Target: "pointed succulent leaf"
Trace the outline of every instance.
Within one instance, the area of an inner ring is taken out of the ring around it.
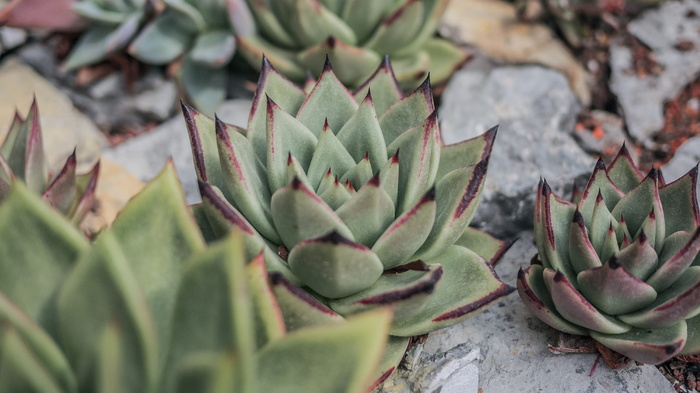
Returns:
[[[392,105],[383,113],[379,116],[380,125],[383,131],[385,142],[388,147],[400,134],[423,123],[433,113],[435,109],[432,97],[432,91],[430,87],[430,83],[427,78],[422,85],[409,95],[396,102]],[[378,114],[382,112],[377,111]]]
[[[97,392],[102,393],[119,393],[122,375],[122,365],[124,362],[124,352],[122,346],[124,339],[122,331],[119,323],[115,321],[108,324],[104,327],[97,340],[97,345],[96,350],[97,354],[95,364],[97,379],[95,383]]]
[[[72,217],[71,221],[76,224],[82,221],[84,217],[88,214],[93,207],[96,196],[97,182],[98,176],[100,172],[100,164],[99,160],[87,174],[77,176],[76,182],[79,190],[82,194],[77,201],[77,203],[72,206],[68,214]]]
[[[291,250],[288,258],[288,262],[291,269],[305,284],[323,296],[330,298],[338,298],[347,296],[369,287],[382,275],[383,266],[377,255],[368,248],[358,243],[351,241],[336,231],[332,231],[326,235],[302,241]]]
[[[332,64],[335,64],[334,71],[340,81],[347,85],[352,86],[365,79],[374,72],[376,65],[381,62],[381,56],[374,51],[350,45],[334,36],[329,36],[325,40],[303,51],[297,55],[297,59],[300,65],[318,75],[321,71],[318,66],[323,63],[326,56]]]
[[[647,177],[633,189],[623,197],[615,207],[611,211],[612,215],[618,220],[623,216],[631,233],[636,233],[646,219],[649,212],[653,212],[658,224],[664,223],[662,206],[660,200],[658,188],[658,170],[652,169]],[[657,225],[657,235],[661,233],[660,239],[665,238],[664,231],[658,231],[664,225]],[[647,237],[651,234],[647,232]]]
[[[230,348],[244,358],[252,357],[256,344],[253,310],[251,300],[251,291],[248,284],[242,237],[235,230],[229,237],[188,261],[183,270],[182,279],[175,303],[172,333],[170,338],[168,359],[165,368],[165,377],[172,377],[179,364],[190,355],[205,351],[216,351],[222,348]],[[254,362],[246,361],[237,365],[240,371],[240,377],[249,379],[241,382],[241,390],[246,391],[251,381],[251,374],[255,372]],[[171,379],[165,386],[172,388],[175,381]]]
[[[627,194],[641,182],[645,178],[634,163],[630,154],[626,147],[623,145],[607,170],[607,173],[609,177],[613,182],[623,193]]]
[[[473,165],[488,158],[491,153],[497,132],[499,126],[494,126],[485,133],[474,138],[450,145],[442,146],[440,153],[440,160],[436,180],[438,181],[446,175],[459,167]]]
[[[250,9],[251,13],[255,16],[255,20],[261,31],[265,31],[268,37],[279,45],[285,47],[291,47],[295,46],[293,37],[288,33],[285,30],[276,16],[273,12],[269,3],[265,1],[255,2],[255,6],[251,6]]]
[[[386,18],[367,41],[365,46],[374,50],[379,53],[391,53],[396,48],[400,48],[409,44],[415,39],[421,28],[424,16],[425,8],[425,2],[419,1],[405,0],[400,7],[393,12],[393,14]]]
[[[46,184],[48,176],[41,129],[37,104],[34,100],[23,126],[27,130],[23,133],[26,137],[25,144],[21,143],[16,143],[22,141],[17,140],[10,156],[8,163],[16,175],[24,180],[28,187],[34,191],[40,193],[46,189]],[[22,152],[16,151],[19,149],[26,149]]]
[[[651,285],[658,291],[662,291],[669,287],[681,277],[687,275],[687,269],[691,264],[700,251],[700,226],[690,236],[686,244],[671,257],[663,262],[647,281]]]
[[[421,48],[428,55],[429,61],[428,69],[431,77],[437,84],[448,80],[469,58],[469,53],[463,49],[444,39],[430,37]]]
[[[274,242],[279,242],[279,238],[272,222],[270,207],[270,193],[265,169],[256,156],[248,139],[231,126],[225,124],[217,118],[215,127],[216,131],[216,140],[218,147],[218,155],[225,186],[237,207],[262,235]]]
[[[318,197],[329,206],[332,210],[336,210],[346,202],[353,196],[351,194],[335,177],[328,186],[324,190]]]
[[[545,269],[543,266],[534,264],[524,269],[520,269],[518,273],[517,284],[518,293],[525,304],[541,321],[558,330],[567,333],[577,335],[587,335],[589,331],[569,321],[557,311],[545,282],[543,274]]]
[[[589,239],[588,232],[585,226],[582,215],[577,209],[574,214],[570,229],[569,242],[569,254],[571,265],[576,275],[588,269],[595,268],[602,266],[601,260]]]
[[[167,349],[167,340],[171,328],[175,294],[180,278],[180,272],[185,261],[204,248],[204,240],[196,228],[194,219],[189,209],[173,164],[169,163],[162,172],[126,205],[112,225],[112,232],[117,239],[147,301],[153,317],[161,351]],[[161,352],[161,360],[166,355]]]
[[[294,80],[303,80],[307,75],[306,70],[296,62],[297,51],[290,50],[277,46],[273,43],[267,41],[261,37],[252,35],[246,36],[237,35],[236,38],[236,53],[241,55],[244,59],[256,69],[260,69],[262,61],[268,61],[276,67],[281,73]]]
[[[601,261],[606,261],[610,259],[614,255],[620,251],[619,246],[617,240],[617,236],[614,229],[613,225],[611,223],[606,234],[602,247],[600,257]]]
[[[43,198],[49,202],[49,204],[64,214],[67,214],[75,202],[76,196],[76,167],[77,163],[75,149],[65,163],[63,167],[60,171],[47,187],[46,191],[44,191]]]
[[[0,146],[0,156],[5,158],[9,157],[12,152],[15,143],[17,139],[23,132],[23,124],[25,121],[20,115],[16,110],[12,122],[8,130],[4,140]]]
[[[389,159],[380,170],[379,173],[380,186],[391,198],[395,207],[398,202],[399,174],[399,150],[391,157]]]
[[[374,375],[375,382],[369,387],[369,390],[373,390],[379,387],[392,373],[399,365],[403,359],[406,352],[411,341],[411,337],[405,337],[389,336],[381,361]]]
[[[433,39],[434,34],[440,22],[442,16],[446,10],[449,0],[434,0],[430,1],[424,1],[424,10],[421,22],[421,27],[419,31],[413,39],[411,43],[397,52],[399,54],[413,51],[430,46],[432,46],[432,41],[438,41],[437,39]],[[446,56],[444,59],[438,57],[438,59],[444,60],[445,63],[449,64],[449,57]],[[455,46],[450,44],[453,50],[458,50]],[[445,40],[439,40],[448,44]],[[431,70],[431,74],[433,74],[434,70]]]
[[[272,192],[278,190],[286,185],[286,166],[289,154],[295,157],[304,168],[308,168],[318,141],[316,137],[307,127],[292,116],[284,111],[272,100],[268,98],[267,137],[267,158],[266,165],[269,185]]]
[[[394,75],[388,55],[385,55],[380,65],[368,79],[352,93],[358,103],[362,102],[371,92],[376,113],[379,117],[393,104],[403,98],[404,95]],[[346,8],[350,3],[358,1],[374,4],[380,4],[382,3],[370,0],[351,0],[346,2]],[[365,9],[358,9],[364,13]]]
[[[578,208],[584,218],[588,218],[592,217],[595,207],[598,202],[598,194],[600,194],[608,210],[612,210],[622,198],[624,195],[613,183],[607,174],[604,162],[600,158],[596,164],[594,171],[584,189],[581,202],[578,204]]]
[[[310,163],[307,171],[310,183],[313,189],[317,189],[323,177],[330,169],[332,173],[343,174],[351,170],[356,164],[356,162],[337,137],[326,122],[320,134]],[[357,160],[359,162],[364,156],[364,154]]]
[[[700,214],[696,192],[698,173],[698,166],[696,165],[687,173],[676,181],[659,188],[659,194],[660,200],[663,208],[666,227],[664,232],[669,235],[679,231],[691,231],[700,225]]]
[[[335,37],[340,41],[350,45],[357,45],[357,37],[353,31],[342,19],[322,5],[316,0],[296,0],[294,3],[294,12],[291,16],[291,23],[297,38],[297,42],[305,47],[316,45],[329,36]]]
[[[563,273],[548,269],[543,272],[545,283],[550,291],[552,300],[559,314],[567,320],[584,328],[611,334],[620,334],[628,331],[632,328],[624,323],[614,318],[599,311],[580,293]]]
[[[196,29],[191,23],[188,17],[170,9],[166,9],[161,15],[152,22],[143,28],[141,32],[130,45],[128,49],[129,54],[148,64],[163,65],[171,62],[184,53],[190,44],[191,36],[195,34]]]
[[[196,174],[199,180],[210,184],[228,192],[219,155],[215,121],[211,118],[201,113],[190,106],[182,102],[182,110],[190,141]],[[233,199],[232,195],[227,195],[227,199]]]
[[[592,245],[602,260],[602,256],[606,240],[609,236],[609,227],[615,227],[619,224],[608,209],[605,203],[601,192],[599,192],[594,207],[592,217],[590,220],[590,230],[589,232]],[[616,233],[614,238],[617,238]]]
[[[696,314],[700,303],[700,267],[690,267],[686,271],[676,282],[667,289],[660,291],[658,296],[652,303],[645,307],[630,313],[618,316],[623,321],[638,328],[656,328],[668,326]]]
[[[264,253],[261,253],[246,265],[246,271],[249,288],[254,305],[253,310],[254,315],[257,349],[261,348],[268,343],[280,339],[286,334],[287,328],[275,294],[271,288],[265,263]],[[280,273],[272,273],[283,277]]]
[[[431,60],[427,51],[422,49],[405,54],[402,56],[395,56],[392,63],[395,71],[395,74],[403,89],[412,89],[420,85],[420,83],[430,77],[430,68]]]
[[[296,179],[302,182],[304,186],[310,189],[313,189],[309,180],[307,177],[306,173],[300,163],[289,153],[287,163],[286,180],[287,184],[290,184]],[[276,242],[279,243],[279,241]]]
[[[439,135],[437,119],[437,113],[433,112],[421,125],[411,128],[396,138],[387,148],[387,152],[392,155],[399,151],[399,193],[397,211],[404,212],[418,200],[432,185],[432,180],[438,165],[431,165],[439,161],[439,154],[438,141]]]
[[[241,380],[245,381],[240,365],[246,361],[236,352],[230,351],[226,352],[202,351],[188,356],[181,361],[173,373],[174,374],[172,388],[168,391],[176,393],[186,393],[194,391],[205,393],[224,393],[233,391],[242,392]],[[247,390],[251,386],[244,386]]]
[[[372,167],[371,162],[367,154],[360,162],[344,174],[340,179],[340,183],[348,184],[355,190],[360,188],[372,178],[374,174],[374,171]],[[351,190],[351,194],[353,193]]]
[[[0,390],[7,392],[34,391],[41,392],[62,392],[63,388],[51,373],[42,362],[43,359],[38,358],[36,353],[32,353],[32,350],[17,331],[12,327],[4,327],[0,333],[0,346],[4,349],[0,355]]]
[[[372,247],[372,251],[377,254],[385,269],[391,269],[405,263],[418,250],[428,237],[434,221],[436,212],[435,190],[431,189],[410,209],[401,215],[389,226]]]
[[[300,392],[316,393],[335,392],[360,393],[366,391],[382,356],[382,350],[386,341],[391,315],[390,310],[380,309],[349,318],[347,323],[330,326],[311,327],[291,333],[283,340],[276,341],[259,352],[257,381],[259,391],[274,393],[288,392],[292,386]]]
[[[156,332],[146,299],[139,288],[137,280],[124,253],[112,233],[106,232],[100,235],[93,248],[81,258],[66,278],[57,296],[57,312],[62,346],[67,354],[74,370],[78,370],[77,375],[80,389],[86,389],[91,382],[86,373],[99,358],[99,353],[96,353],[100,337],[108,324],[117,322],[123,334],[122,379],[120,391],[153,391],[156,386],[158,369],[158,353]]]
[[[56,334],[55,307],[55,293],[66,274],[73,268],[74,261],[88,249],[88,242],[76,228],[57,212],[44,203],[40,198],[19,182],[14,182],[9,194],[0,207],[0,232],[3,236],[0,246],[0,291],[41,325],[51,334]],[[28,286],[24,280],[30,276],[35,285]],[[31,242],[27,241],[26,234],[32,234]]]
[[[654,272],[657,267],[659,258],[656,253],[647,240],[645,234],[641,234],[632,243],[616,254],[616,257],[620,265],[621,265],[636,278],[646,281]]]
[[[336,213],[339,217],[351,231],[356,241],[368,247],[371,247],[388,226],[394,221],[394,205],[390,197],[385,191],[381,189],[378,175],[365,184],[365,185],[345,203],[336,209]]]
[[[437,207],[435,221],[430,234],[424,245],[419,249],[416,256],[425,259],[434,257],[455,242],[462,234],[471,221],[477,208],[487,169],[487,160],[471,166],[458,168],[442,178],[435,186]]]
[[[454,244],[470,249],[488,261],[493,266],[495,265],[514,243],[514,241],[503,241],[487,233],[471,227],[467,227],[459,238],[455,242]]]
[[[628,313],[646,306],[656,299],[657,293],[654,288],[631,274],[614,256],[600,267],[589,269],[578,274],[577,280],[581,293],[596,307],[607,314],[614,315]]]
[[[298,180],[294,180],[289,186],[280,189],[273,194],[271,203],[273,220],[281,238],[288,249],[292,249],[295,245],[301,241],[327,234],[334,230],[344,237],[354,241],[354,237],[351,232],[329,206]]]
[[[683,348],[679,354],[684,355],[692,355],[700,353],[700,315],[690,318],[685,320],[687,327],[687,338],[685,344]]]
[[[363,42],[368,39],[376,27],[389,13],[393,5],[391,2],[379,2],[371,0],[348,0],[343,2],[341,14],[342,18],[353,30],[357,36],[358,42]]]
[[[9,333],[16,334],[23,343],[23,347],[17,347],[18,350],[22,350],[26,347],[27,354],[13,353],[9,346],[3,345],[3,353],[7,355],[7,360],[17,359],[23,356],[28,360],[34,358],[39,365],[31,365],[29,369],[23,371],[28,373],[19,380],[31,383],[38,380],[37,374],[44,370],[59,387],[60,391],[72,392],[77,390],[75,377],[65,356],[59,347],[49,335],[29,316],[2,294],[0,294],[0,318],[4,323],[0,335]],[[7,361],[0,361],[0,384],[0,390],[9,386],[5,391],[19,391],[19,387],[12,384],[6,374]]]
[[[226,69],[222,67],[218,68],[213,68],[208,65],[199,63],[195,61],[190,52],[184,59],[177,76],[178,81],[184,90],[187,96],[194,104],[198,108],[208,114],[212,115],[225,99],[228,74]]]
[[[309,129],[314,135],[318,136],[322,129],[326,120],[332,130],[340,130],[358,109],[358,104],[354,99],[352,95],[337,77],[333,71],[329,61],[327,61],[321,74],[312,92],[309,94],[296,115],[297,119]]]
[[[271,273],[269,277],[271,288],[277,300],[286,328],[290,332],[312,326],[343,322],[344,318],[304,290],[294,284],[278,273]]]
[[[424,307],[434,292],[443,274],[443,268],[439,265],[429,265],[417,270],[408,270],[398,273],[389,272],[382,275],[371,287],[347,297],[329,300],[329,306],[335,311],[343,315],[350,315],[370,309],[385,306],[391,306],[394,314],[394,321],[399,321],[416,313]]]
[[[664,328],[652,329],[632,329],[626,333],[618,334],[607,334],[591,331],[591,337],[605,346],[615,351],[638,361],[649,364],[660,364],[670,359],[679,353],[686,342],[687,328],[685,321],[681,321],[673,325]]]
[[[259,159],[264,163],[267,152],[267,128],[266,124],[267,114],[267,97],[272,98],[279,107],[286,112],[292,114],[296,114],[304,101],[306,95],[303,91],[276,70],[265,57],[262,61],[262,68],[257,89],[254,96],[253,103],[249,117],[247,131],[247,136],[254,148]]]
[[[373,168],[380,168],[386,163],[387,154],[387,150],[377,116],[375,112],[372,96],[370,92],[361,103],[358,109],[339,131],[337,135],[338,139],[356,162],[358,162],[363,159],[365,155],[369,156],[370,162]]]
[[[198,35],[189,54],[193,61],[199,64],[207,66],[211,68],[217,68],[223,66],[229,62],[235,51],[235,40],[232,33],[228,30],[214,30]]]
[[[487,261],[470,250],[459,246],[452,246],[439,256],[425,262],[431,265],[438,264],[442,266],[444,273],[439,284],[425,306],[419,312],[400,321],[395,321],[392,327],[391,334],[401,336],[412,336],[422,334],[455,324],[483,310],[487,306],[515,290],[501,281]]]

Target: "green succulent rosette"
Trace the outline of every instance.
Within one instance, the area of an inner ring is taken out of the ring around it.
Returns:
[[[154,13],[156,0],[81,0],[75,2],[72,7],[74,12],[92,23],[76,43],[63,65],[68,70],[99,62],[111,55],[126,48],[152,13]]]
[[[0,203],[6,198],[13,182],[17,180],[23,181],[29,189],[42,196],[45,201],[71,219],[75,223],[79,223],[92,208],[95,200],[95,192],[99,170],[99,161],[87,174],[77,175],[77,163],[75,151],[70,155],[61,169],[55,174],[51,174],[45,155],[37,102],[34,100],[25,119],[16,112],[12,123],[0,147]]]
[[[311,70],[318,76],[322,70],[320,66],[326,54],[336,66],[335,71],[338,78],[348,86],[357,87],[369,77],[387,53],[390,57],[399,82],[403,87],[416,88],[430,71],[433,82],[440,83],[447,79],[466,58],[466,54],[448,41],[435,37],[436,28],[449,0],[273,0],[245,0],[256,24],[256,34],[247,35],[237,34],[238,51],[254,67],[261,67],[263,54],[284,74],[298,81],[305,79],[307,70]]]
[[[265,61],[246,131],[203,115],[183,104],[203,202],[196,209],[201,225],[214,240],[234,227],[246,233],[249,244],[266,246],[266,260],[288,324],[313,324],[381,306],[391,306],[395,312],[391,335],[405,337],[419,335],[460,322],[514,290],[499,279],[492,267],[510,245],[468,226],[477,207],[496,130],[455,145],[443,146],[428,80],[410,95],[401,92],[387,59],[367,82],[352,94],[340,81],[328,61],[318,81],[300,89]],[[408,342],[406,338],[395,338],[395,360],[396,365]]]
[[[700,216],[696,192],[698,168],[694,168],[675,182],[666,184],[659,170],[653,169],[645,176],[640,172],[624,146],[608,168],[600,159],[585,189],[575,193],[572,203],[554,194],[545,180],[539,184],[535,213],[535,237],[540,259],[518,273],[517,287],[521,298],[534,314],[545,323],[565,333],[590,336],[603,345],[636,361],[652,364],[659,364],[679,354],[695,354],[700,352],[700,300]]]
[[[20,182],[14,183],[0,209],[0,319],[0,391],[49,393],[204,392],[216,393],[333,392],[362,393],[371,385],[385,342],[392,314],[387,309],[372,311],[337,323],[289,331],[270,285],[263,255],[258,250],[245,248],[241,233],[234,233],[207,248],[186,201],[172,164],[130,201],[112,225],[91,243],[61,214],[50,208]]]

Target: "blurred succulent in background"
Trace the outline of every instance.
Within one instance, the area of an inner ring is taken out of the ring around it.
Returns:
[[[337,77],[347,86],[357,87],[369,77],[387,53],[390,57],[399,83],[404,87],[414,89],[429,73],[434,83],[442,83],[466,58],[466,54],[449,42],[435,37],[437,26],[449,0],[342,0],[246,0],[256,23],[257,31],[255,35],[237,34],[238,51],[255,68],[261,67],[263,54],[282,73],[297,81],[303,81],[308,69],[319,75],[324,57],[328,55],[334,64]]]
[[[386,340],[391,314],[386,309],[369,312],[333,325],[319,326],[287,333],[280,310],[270,288],[263,258],[253,249],[244,249],[240,233],[234,233],[208,248],[191,215],[172,165],[168,165],[164,171],[128,204],[111,228],[101,233],[91,245],[65,218],[47,206],[21,183],[14,183],[0,210],[0,352],[0,391],[7,392],[285,392],[365,392]]]
[[[38,194],[53,207],[69,217],[75,223],[79,223],[92,208],[95,197],[95,192],[99,170],[98,162],[90,172],[84,175],[76,175],[77,164],[75,151],[69,156],[61,170],[56,175],[50,175],[44,151],[43,140],[37,104],[34,100],[25,119],[16,113],[12,124],[0,148],[0,202],[6,198],[14,179],[18,179],[26,183],[27,187]]]
[[[442,144],[429,81],[407,96],[399,88],[388,61],[384,62],[367,82],[351,94],[339,80],[328,62],[317,82],[302,90],[275,70],[265,60],[246,131],[202,115],[190,107],[183,105],[203,200],[198,213],[202,227],[216,239],[234,226],[247,234],[247,242],[258,247],[269,245],[268,266],[285,290],[279,302],[301,307],[313,303],[318,316],[348,315],[378,306],[391,305],[395,313],[391,334],[404,337],[422,334],[462,321],[513,290],[496,276],[492,266],[509,246],[468,226],[478,205],[496,129],[476,138],[447,147]],[[297,316],[303,312],[289,311],[289,324],[302,323]],[[405,349],[408,339],[396,339],[396,347]],[[293,288],[295,283],[304,286],[313,297]]]
[[[148,24],[129,47],[129,53],[148,64],[165,65],[182,58],[177,77],[181,87],[194,105],[204,111],[212,113],[225,98],[228,75],[228,65],[236,50],[234,33],[246,35],[251,34],[253,28],[252,21],[242,0],[214,0],[206,1],[184,0],[163,0],[167,7],[161,14]]]
[[[64,64],[65,69],[73,69],[103,60],[110,55],[125,48],[136,35],[149,16],[155,12],[155,4],[157,0],[82,0],[73,4],[73,11],[92,23],[76,43]]]
[[[600,159],[584,191],[574,193],[574,202],[568,202],[553,193],[545,180],[539,186],[535,214],[535,237],[540,259],[519,272],[517,284],[520,297],[536,316],[549,325],[563,332],[578,335],[589,335],[601,344],[634,360],[657,365],[679,354],[694,354],[700,352],[700,302],[700,221],[696,191],[698,168],[694,168],[674,183],[666,184],[660,172],[654,169],[645,177],[640,173],[624,146],[608,168]]]

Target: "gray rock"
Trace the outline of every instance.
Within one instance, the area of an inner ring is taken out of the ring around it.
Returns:
[[[15,48],[25,43],[27,39],[28,35],[26,31],[22,29],[9,27],[3,27],[0,31],[0,53],[5,51],[11,49]]]
[[[667,182],[670,182],[684,175],[692,168],[698,165],[700,161],[700,136],[695,136],[684,143],[675,153],[674,157],[662,169],[664,177]],[[698,197],[700,197],[700,182],[698,182],[696,190]]]
[[[603,132],[602,138],[598,138],[586,129],[581,130],[576,129],[573,135],[581,147],[587,152],[593,155],[601,155],[605,158],[615,155],[621,146],[626,143],[629,146],[633,146],[632,141],[626,134],[624,130],[624,123],[623,119],[616,115],[602,110],[592,110],[590,113],[591,120],[602,128]],[[628,150],[636,161],[637,157],[635,149]]]
[[[120,145],[103,150],[103,156],[120,165],[144,182],[149,181],[159,173],[169,158],[172,159],[185,191],[189,203],[198,203],[201,199],[199,194],[189,141],[185,124],[181,115],[177,115],[153,130],[131,139]],[[219,116],[225,122],[242,127],[246,126],[248,113],[252,102],[245,100],[233,100],[225,102],[222,106]]]
[[[584,153],[571,136],[579,106],[564,77],[557,72],[536,66],[506,67],[497,67],[485,60],[481,59],[471,63],[453,76],[443,96],[440,111],[441,127],[446,143],[452,143],[482,134],[490,127],[499,124],[499,129],[489,166],[489,170],[482,197],[482,201],[473,224],[497,236],[513,236],[523,229],[531,227],[537,185],[541,176],[547,179],[556,191],[563,195],[564,187],[569,193],[572,180],[578,177],[587,178],[593,166],[593,159]]]
[[[665,2],[657,9],[649,11],[628,25],[628,31],[650,48],[655,59],[664,69],[660,74],[641,77],[630,71],[632,62],[632,51],[619,40],[615,41],[610,48],[610,61],[611,73],[610,88],[616,94],[624,115],[630,135],[638,141],[647,144],[654,133],[660,131],[664,124],[663,111],[664,102],[677,96],[686,85],[698,77],[700,70],[700,18],[691,15],[700,15],[700,0],[687,0],[683,1]],[[677,47],[680,42],[691,42],[695,49],[683,51]]]
[[[480,348],[478,361],[469,363],[477,366],[479,371],[478,388],[484,392],[556,392],[560,393],[579,392],[641,392],[675,392],[671,385],[655,367],[650,365],[637,366],[633,365],[621,370],[613,370],[600,363],[591,376],[589,375],[596,360],[596,354],[579,354],[553,355],[547,348],[547,343],[556,343],[558,333],[530,314],[515,292],[478,315],[457,325],[431,333],[419,352],[418,359],[409,359],[412,364],[422,364],[430,359],[441,359],[461,351],[468,362],[473,351],[465,352],[463,348]],[[532,232],[523,232],[519,240],[496,267],[499,276],[510,285],[515,285],[518,267],[525,266],[535,251]],[[402,390],[398,389],[386,390],[382,393],[410,392],[416,386],[414,380],[409,380],[405,372],[400,371],[390,378],[387,387],[406,387]],[[421,386],[433,386],[431,376],[422,380]],[[477,389],[472,388],[460,392],[477,393]],[[445,382],[442,392],[448,391],[449,383]],[[452,362],[458,361],[452,356]]]

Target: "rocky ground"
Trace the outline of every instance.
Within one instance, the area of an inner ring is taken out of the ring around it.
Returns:
[[[514,286],[518,267],[526,266],[535,252],[531,231],[535,188],[540,177],[545,177],[557,192],[567,196],[573,182],[586,180],[598,155],[610,158],[624,142],[647,169],[660,164],[667,181],[680,177],[700,160],[700,0],[668,1],[631,18],[630,22],[605,37],[595,56],[579,51],[574,57],[552,32],[538,25],[510,23],[516,12],[509,4],[487,0],[463,0],[446,19],[442,33],[468,44],[474,58],[454,75],[442,94],[439,115],[445,141],[454,142],[472,137],[497,124],[499,129],[480,208],[473,224],[505,239],[518,240],[496,269],[504,280]],[[15,108],[25,113],[33,96],[38,99],[51,162],[60,162],[77,144],[80,163],[86,166],[102,156],[103,174],[99,190],[100,212],[91,224],[98,228],[117,212],[120,206],[172,158],[191,203],[199,200],[184,122],[178,112],[178,90],[161,69],[148,69],[122,58],[76,73],[62,73],[57,59],[65,52],[66,37],[29,38],[20,30],[0,29],[0,40],[5,50],[0,60],[0,124],[9,124]],[[463,392],[538,391],[579,392],[669,392],[696,387],[696,373],[700,368],[678,361],[661,366],[633,365],[619,371],[598,364],[596,354],[553,355],[546,345],[556,343],[559,335],[528,313],[514,293],[481,314],[461,324],[430,334],[425,341],[413,347],[401,368],[379,391]],[[230,99],[217,113],[224,121],[245,127],[250,106],[250,82],[241,79],[230,88]],[[607,76],[586,86],[586,75],[600,75],[601,68]],[[514,49],[512,37],[519,37],[520,46]]]

